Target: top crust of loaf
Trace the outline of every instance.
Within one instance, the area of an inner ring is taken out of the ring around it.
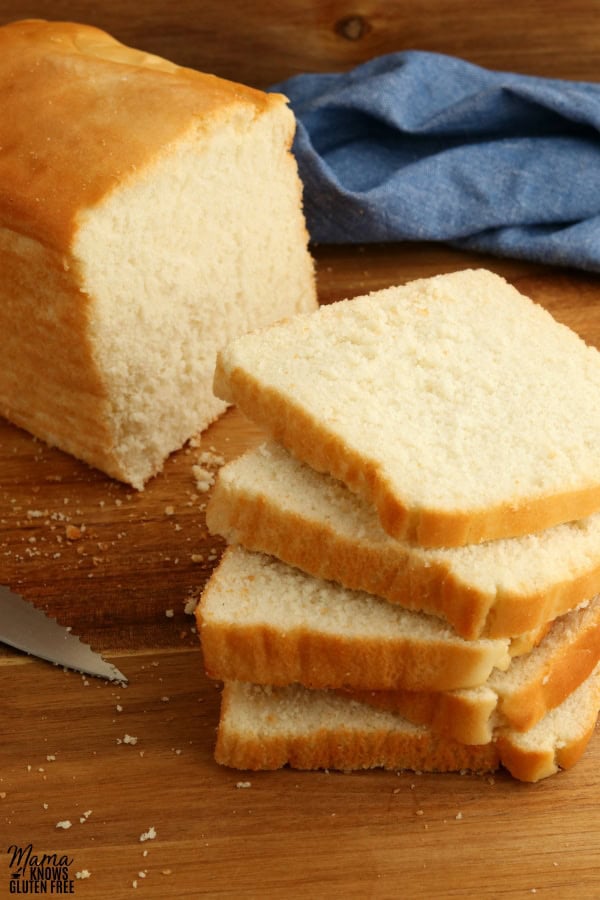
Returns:
[[[600,509],[600,475],[596,447],[600,424],[600,353],[499,277],[484,270],[469,270],[417,281],[337,304],[236,340],[219,354],[214,383],[216,395],[236,404],[294,454],[317,470],[330,473],[375,506],[384,529],[393,536],[428,546],[455,546],[526,534],[586,516]]]
[[[92,207],[119,184],[155,158],[162,149],[202,121],[208,128],[238,112],[251,117],[279,108],[291,144],[295,121],[282,95],[269,94],[182,67],[160,58],[126,47],[99,29],[74,23],[24,20],[0,28],[0,93],[3,99],[0,126],[0,224],[60,251],[67,249],[76,228],[78,211]]]

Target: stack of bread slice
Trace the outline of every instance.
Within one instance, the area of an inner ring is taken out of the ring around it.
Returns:
[[[503,765],[517,778],[532,782],[577,762],[594,730],[600,704],[600,472],[596,446],[600,430],[600,353],[501,278],[485,270],[469,270],[422,280],[328,306],[237,339],[219,354],[214,391],[264,428],[270,440],[221,469],[207,512],[208,527],[231,544],[205,589],[197,614],[206,671],[224,685],[215,759],[235,768],[375,768],[487,772]]]

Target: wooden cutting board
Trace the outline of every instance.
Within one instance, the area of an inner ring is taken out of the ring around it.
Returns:
[[[378,897],[400,898],[494,897],[597,898],[600,894],[600,806],[600,736],[595,737],[577,767],[536,785],[519,784],[502,772],[490,777],[388,773],[241,773],[217,767],[212,757],[218,712],[218,689],[204,677],[201,653],[189,610],[222,551],[222,543],[208,535],[203,517],[207,494],[197,489],[193,466],[206,448],[229,460],[260,439],[260,433],[232,409],[200,439],[170,458],[163,473],[138,494],[0,420],[0,580],[40,605],[119,666],[130,680],[126,688],[71,673],[0,647],[0,896],[7,896],[20,849],[37,855],[56,854],[73,894],[81,898],[166,897]],[[484,265],[503,274],[600,348],[600,280],[594,276],[472,256],[429,245],[320,249],[317,256],[320,299],[324,302],[467,265]]]

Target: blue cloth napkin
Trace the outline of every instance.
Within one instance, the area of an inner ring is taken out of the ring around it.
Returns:
[[[303,182],[307,222],[312,241],[334,243],[419,240],[450,242],[463,248],[600,271],[600,84],[564,81],[487,70],[456,58],[428,52],[410,51],[378,57],[344,74],[308,74],[296,76],[271,88],[287,95],[299,123],[293,148]]]

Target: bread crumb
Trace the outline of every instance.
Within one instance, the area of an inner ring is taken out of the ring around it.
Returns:
[[[69,541],[76,541],[82,538],[82,529],[74,525],[68,524],[65,529],[65,535]]]
[[[157,833],[154,827],[152,825],[148,830],[140,835],[139,840],[140,842],[144,842],[148,840],[153,840],[157,837]]]
[[[171,505],[167,505],[169,506],[166,506],[164,511],[166,516],[170,516],[174,515],[175,511],[175,507]]]
[[[214,447],[209,450],[201,453],[198,458],[198,463],[204,465],[210,466],[218,468],[225,464],[225,458],[220,454],[214,451]]]
[[[252,783],[249,781],[240,781],[236,783],[236,788],[240,789],[249,788],[250,788]]]
[[[192,468],[192,472],[194,476],[196,488],[200,493],[205,493],[214,485],[215,479],[214,473],[207,469],[206,469],[199,465],[194,465]]]
[[[184,611],[186,615],[194,615],[195,611],[198,601],[198,596],[197,592],[193,592],[187,599],[184,607]]]
[[[91,877],[91,874],[89,870],[85,869],[75,873],[75,877],[78,879],[86,879]]]
[[[172,609],[168,609],[164,611],[167,618],[173,618],[174,616],[174,610]]]
[[[463,816],[462,812],[458,812],[455,817],[456,820],[460,820],[464,817]]]
[[[56,828],[68,829],[72,827],[72,822],[69,820],[63,820],[56,823]]]

